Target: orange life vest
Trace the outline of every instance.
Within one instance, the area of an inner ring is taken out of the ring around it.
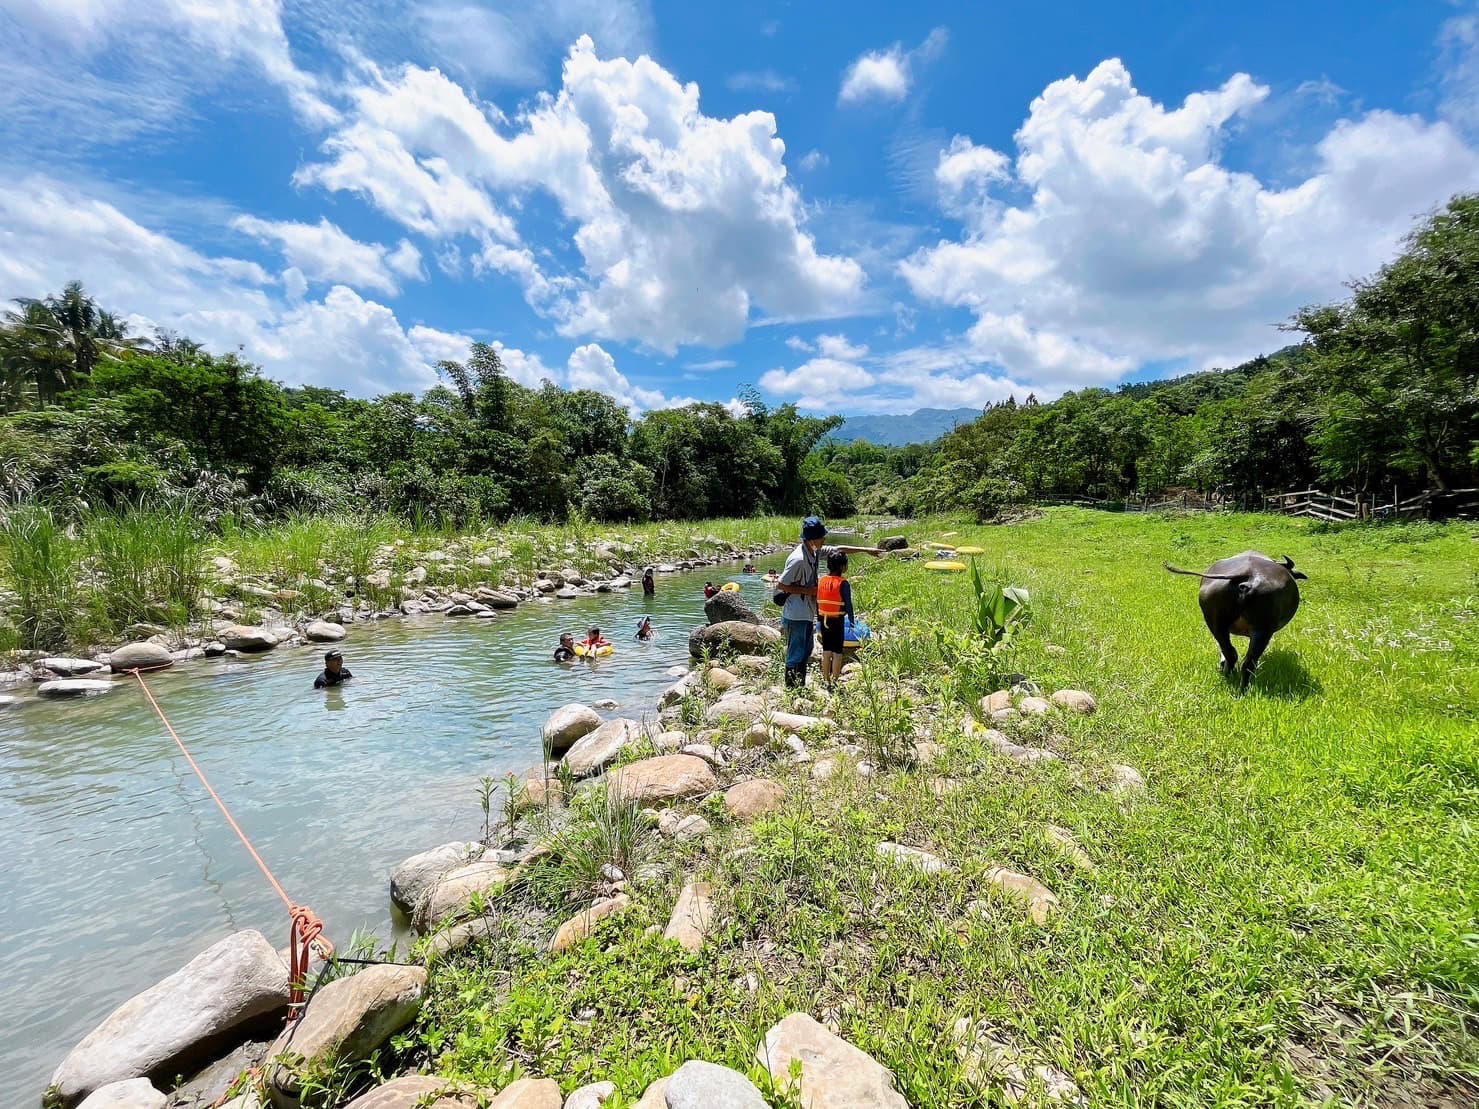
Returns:
[[[818,615],[824,617],[834,617],[843,615],[845,609],[842,597],[842,588],[845,578],[841,576],[828,574],[818,579],[816,600]]]

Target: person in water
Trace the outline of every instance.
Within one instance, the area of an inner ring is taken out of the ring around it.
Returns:
[[[612,645],[610,640],[603,638],[600,627],[592,626],[589,630],[587,637],[581,644],[589,653],[600,647]]]
[[[557,663],[567,663],[576,659],[575,642],[572,634],[567,632],[560,635],[559,644],[553,653],[553,660]]]
[[[714,586],[712,582],[710,581],[705,583],[704,594],[706,600],[711,598],[719,592],[718,588]]]
[[[650,567],[645,570],[642,580],[643,592],[645,596],[651,596],[655,594],[654,570]]]
[[[654,638],[656,633],[652,625],[652,621],[650,616],[643,616],[639,622],[636,632],[636,638],[643,640]]]
[[[753,574],[757,572],[755,564],[751,563],[746,563],[743,568],[743,573],[748,574]]]
[[[850,583],[846,577],[849,559],[842,551],[834,551],[826,557],[827,574],[818,578],[816,600],[822,648],[822,676],[829,688],[840,677],[844,659],[845,630],[848,622],[854,621],[853,603]]]
[[[343,653],[337,649],[330,649],[324,656],[325,664],[323,672],[317,676],[314,682],[314,689],[320,689],[334,687],[339,685],[353,677],[352,673],[343,665]]]

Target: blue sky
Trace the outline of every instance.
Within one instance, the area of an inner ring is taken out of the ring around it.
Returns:
[[[1283,344],[1275,324],[1388,259],[1414,218],[1479,181],[1479,8],[1472,3],[1128,4],[675,4],[627,0],[434,0],[346,5],[319,0],[0,0],[0,297],[44,295],[74,277],[141,329],[169,328],[257,361],[277,380],[333,386],[361,395],[434,384],[436,360],[462,357],[473,338],[498,343],[518,380],[602,389],[638,410],[695,399],[730,402],[741,383],[813,411],[880,412],[966,406],[1235,362]]]

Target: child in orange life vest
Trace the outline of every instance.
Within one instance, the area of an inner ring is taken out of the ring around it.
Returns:
[[[841,552],[833,552],[827,559],[827,574],[818,579],[816,601],[822,646],[822,676],[829,686],[841,675],[844,659],[845,621],[854,619],[851,588],[846,576],[848,556]]]

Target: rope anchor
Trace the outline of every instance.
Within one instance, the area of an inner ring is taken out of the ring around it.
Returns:
[[[311,908],[293,902],[229,810],[170,722],[145,682],[140,669],[134,668],[126,671],[135,677],[144,694],[186,760],[272,887],[287,907],[291,923],[289,943],[289,1022],[295,1020],[304,1007],[304,991],[312,954],[316,952],[323,959],[331,959],[335,951],[333,943],[323,934],[324,922]]]

